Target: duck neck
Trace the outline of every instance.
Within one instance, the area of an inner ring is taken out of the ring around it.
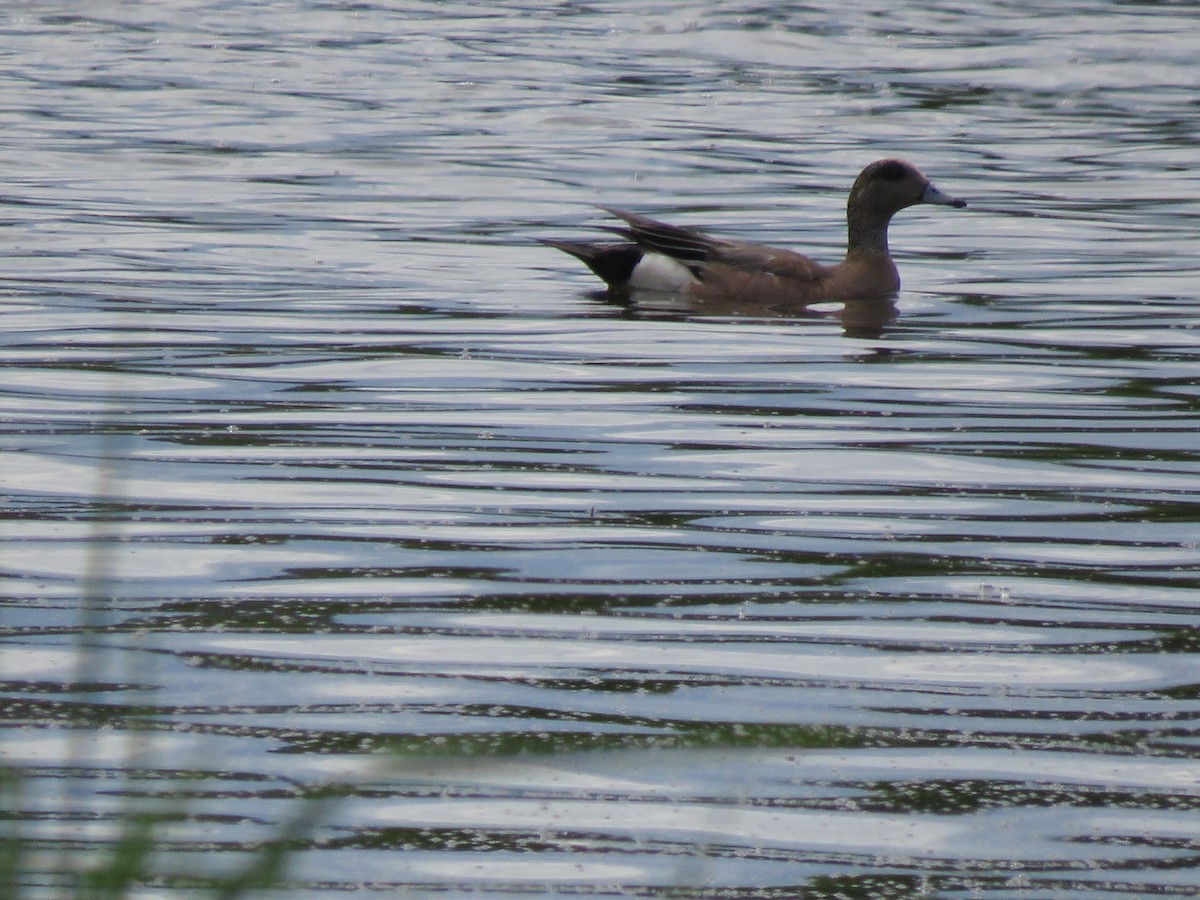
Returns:
[[[848,233],[847,256],[862,254],[874,254],[889,255],[888,236],[889,215],[873,215],[859,210],[848,212]]]

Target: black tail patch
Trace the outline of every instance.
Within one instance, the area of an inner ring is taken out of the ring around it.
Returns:
[[[616,288],[627,287],[634,270],[643,257],[643,250],[634,243],[589,243],[540,239],[541,243],[567,253],[582,261],[599,277],[611,287]]]

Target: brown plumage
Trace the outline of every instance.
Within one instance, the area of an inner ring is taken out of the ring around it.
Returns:
[[[921,202],[964,208],[966,202],[942,194],[914,165],[890,158],[869,164],[856,179],[847,202],[848,239],[846,257],[837,265],[824,265],[790,250],[712,237],[693,229],[673,225],[608,207],[601,207],[625,222],[626,227],[612,228],[626,240],[602,243],[543,241],[580,259],[614,290],[654,290],[685,294],[700,300],[726,300],[769,306],[815,303],[825,301],[892,297],[900,288],[899,275],[889,253],[887,231],[894,213]]]

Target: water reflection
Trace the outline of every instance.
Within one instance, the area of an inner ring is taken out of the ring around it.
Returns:
[[[846,301],[842,303],[824,304],[796,307],[764,305],[756,302],[740,302],[735,298],[695,298],[682,295],[657,292],[596,292],[590,295],[598,301],[611,303],[636,320],[641,318],[670,320],[690,317],[749,318],[760,320],[817,319],[833,319],[841,323],[844,334],[849,337],[874,338],[882,336],[886,328],[895,322],[900,312],[894,298]]]

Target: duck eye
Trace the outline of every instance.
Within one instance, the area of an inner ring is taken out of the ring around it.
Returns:
[[[879,178],[883,180],[894,181],[904,178],[907,173],[906,168],[901,162],[895,160],[891,160],[880,165],[875,174]]]

